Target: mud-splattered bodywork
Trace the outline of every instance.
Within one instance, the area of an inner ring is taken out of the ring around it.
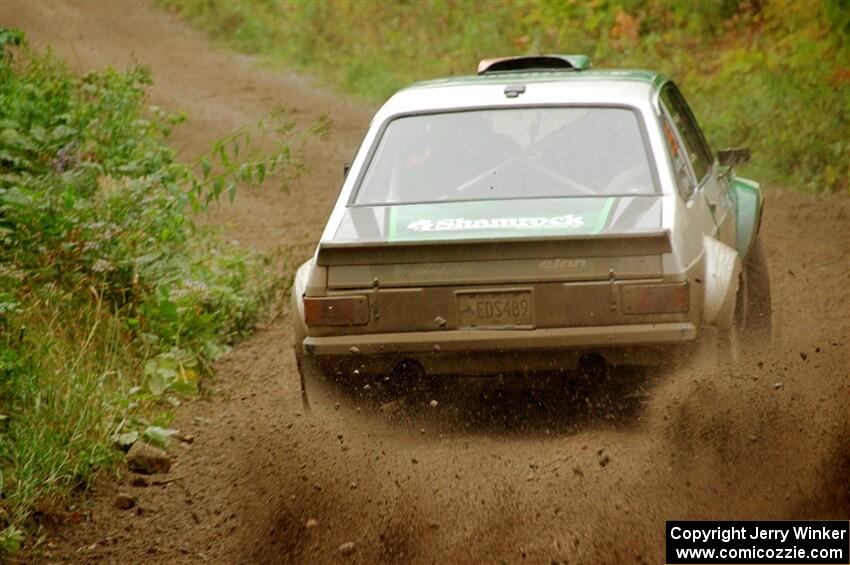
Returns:
[[[528,72],[423,83],[399,92],[377,113],[348,175],[314,256],[298,270],[293,287],[297,353],[342,371],[386,372],[403,362],[415,361],[430,373],[472,374],[572,367],[584,354],[599,354],[611,363],[664,364],[678,347],[689,347],[709,325],[723,329],[731,324],[740,267],[759,228],[762,200],[757,184],[736,178],[713,160],[710,171],[689,194],[682,191],[681,182],[685,142],[664,121],[671,122],[659,94],[669,81],[664,76],[646,72],[584,71],[580,73]],[[538,107],[621,108],[635,113],[652,169],[646,190],[616,194],[540,195],[532,191],[515,198],[409,202],[358,202],[357,194],[388,125],[402,117],[473,110]],[[506,97],[506,86],[523,84],[522,96]],[[311,310],[314,323],[305,319],[305,300]]]

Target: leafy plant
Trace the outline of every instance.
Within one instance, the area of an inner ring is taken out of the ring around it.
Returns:
[[[17,554],[20,550],[24,537],[23,531],[10,524],[0,532],[0,551],[7,554]]]
[[[281,184],[301,173],[300,149],[307,138],[327,130],[326,120],[305,131],[296,130],[283,111],[214,143],[208,153],[189,164],[178,163],[167,141],[172,128],[185,119],[148,104],[146,90],[152,79],[146,67],[74,76],[56,56],[29,51],[19,31],[0,28],[0,491],[0,551],[15,553],[38,526],[38,516],[59,507],[72,488],[85,487],[94,475],[122,457],[119,448],[141,439],[164,447],[176,431],[169,428],[172,407],[199,392],[214,360],[235,342],[249,334],[282,284],[266,272],[268,258],[226,242],[215,229],[199,227],[191,218],[225,193],[232,198],[239,185],[261,183],[273,173]],[[269,150],[252,145],[251,137],[258,134],[278,140]]]
[[[541,1],[506,0],[501,2],[380,2],[364,10],[360,4],[339,0],[319,2],[220,1],[160,0],[238,50],[260,54],[271,61],[294,66],[339,87],[374,101],[384,98],[411,81],[472,72],[479,58],[528,53],[588,53],[597,67],[647,67],[667,73],[681,85],[715,148],[750,145],[754,160],[745,172],[767,182],[789,184],[805,192],[845,192],[850,184],[850,104],[850,33],[850,11],[847,0],[720,0],[709,2],[676,2],[667,0]]]

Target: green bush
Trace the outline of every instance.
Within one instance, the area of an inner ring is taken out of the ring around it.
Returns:
[[[480,58],[502,55],[545,52],[590,54],[596,67],[646,67],[664,72],[676,79],[693,105],[714,148],[749,145],[755,160],[745,172],[772,183],[789,184],[805,192],[847,191],[850,173],[850,39],[850,1],[719,0],[707,2],[678,2],[662,0],[564,0],[478,2],[470,0],[422,2],[378,2],[368,4],[338,0],[311,2],[161,0],[236,48],[300,68],[344,89],[373,100],[382,99],[411,81],[455,74],[471,74]]]
[[[0,490],[0,550],[15,551],[38,524],[37,517],[61,504],[71,489],[85,486],[99,469],[108,468],[121,454],[114,444],[126,445],[141,436],[155,443],[167,442],[169,412],[183,397],[196,393],[213,360],[232,343],[250,333],[281,280],[267,275],[265,258],[225,242],[214,230],[197,227],[190,216],[224,192],[232,194],[239,182],[258,182],[275,169],[301,170],[289,147],[298,133],[285,126],[279,146],[267,156],[249,153],[246,160],[236,159],[250,132],[244,130],[220,141],[194,166],[179,164],[167,142],[170,129],[182,120],[146,103],[150,73],[141,67],[122,72],[112,70],[75,77],[54,55],[29,52],[19,32],[0,28]]]

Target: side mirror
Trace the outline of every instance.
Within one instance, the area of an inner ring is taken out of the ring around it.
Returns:
[[[343,178],[347,178],[350,168],[350,163],[345,163],[343,167]]]
[[[734,166],[745,164],[749,162],[751,158],[751,151],[747,148],[728,148],[730,149],[719,150],[717,153],[718,161],[721,166],[736,167]]]

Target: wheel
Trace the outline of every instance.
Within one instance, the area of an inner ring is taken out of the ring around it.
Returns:
[[[772,311],[768,268],[761,241],[757,238],[754,242],[741,272],[736,300],[732,326],[726,333],[726,339],[729,355],[734,361],[739,361],[747,347],[763,347],[769,345],[772,333]]]
[[[315,379],[314,374],[319,368],[314,366],[315,364],[308,360],[306,362],[303,355],[300,351],[297,345],[294,349],[297,370],[299,377],[302,406],[306,414],[311,412],[311,407],[308,389],[306,381]],[[312,373],[307,375],[304,373]]]
[[[328,411],[339,404],[340,400],[338,397],[341,391],[337,390],[338,384],[314,359],[301,353],[296,349],[295,353],[297,369],[299,374],[302,404],[305,414],[311,414]]]
[[[303,412],[309,415],[328,406],[333,407],[337,401],[331,393],[333,388],[328,375],[314,358],[304,353],[303,344],[306,334],[306,329],[302,320],[296,317],[293,326],[293,348],[299,380]],[[297,313],[297,302],[292,305]]]
[[[371,379],[360,375],[358,371],[339,373],[330,372],[326,370],[312,357],[304,354],[296,348],[295,353],[297,369],[299,374],[303,409],[306,414],[325,414],[338,411],[343,407],[353,408],[361,405],[368,406],[370,402],[374,401],[379,392],[377,383]]]

